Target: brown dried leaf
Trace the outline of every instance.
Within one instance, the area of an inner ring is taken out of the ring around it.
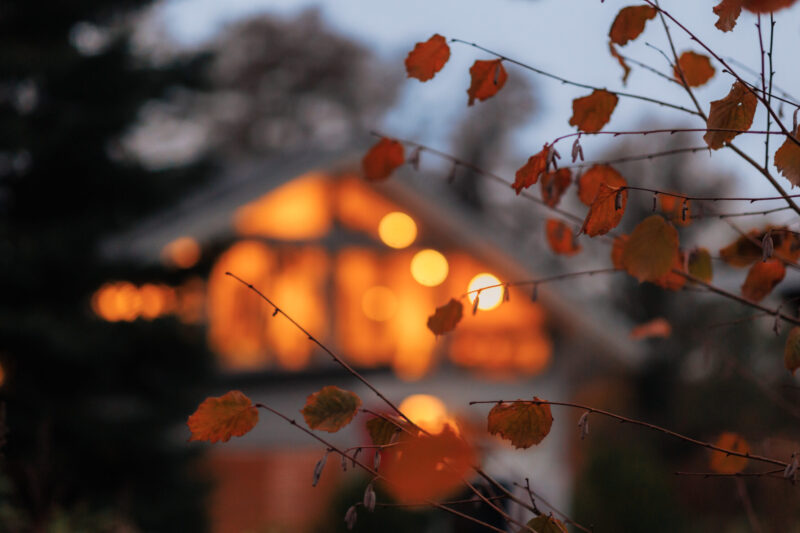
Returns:
[[[657,13],[655,8],[645,5],[639,6],[629,6],[621,9],[617,15],[610,29],[609,36],[613,43],[623,46],[631,40],[636,39],[644,30],[646,21],[654,18]]]
[[[659,215],[652,215],[637,225],[624,246],[622,257],[622,263],[627,272],[641,281],[654,281],[668,274],[673,267],[678,250],[678,235],[675,228]]]
[[[449,302],[443,306],[437,308],[434,315],[428,317],[427,326],[435,335],[440,335],[453,330],[461,319],[463,315],[463,305],[457,300],[452,298]]]
[[[793,139],[787,138],[775,154],[774,163],[780,173],[790,181],[793,187],[800,184],[800,146]],[[800,127],[795,134],[795,139],[800,140]]]
[[[547,165],[547,159],[549,151],[549,146],[545,144],[540,152],[530,157],[526,163],[522,167],[518,169],[515,175],[515,180],[512,187],[518,195],[522,190],[535,184],[538,180],[540,175],[546,171]]]
[[[741,472],[747,465],[749,459],[742,457],[730,455],[723,452],[717,451],[711,452],[710,467],[712,471],[723,474],[735,474]],[[714,444],[718,447],[744,454],[749,453],[750,449],[749,445],[742,437],[735,433],[729,432],[723,432]]]
[[[765,262],[760,261],[755,263],[750,269],[746,279],[741,288],[742,295],[749,300],[756,302],[760,301],[769,294],[778,283],[784,278],[786,270],[783,262],[777,259],[771,259]]]
[[[497,59],[495,60],[477,60],[470,69],[471,79],[471,85],[467,91],[469,96],[468,105],[473,106],[475,99],[483,101],[493,96],[503,87],[507,80],[507,74],[502,64],[502,60]]]
[[[678,65],[674,69],[674,75],[676,80],[681,81],[681,77],[678,68],[682,71],[687,84],[691,87],[695,87],[703,85],[709,81],[715,75],[715,70],[712,65],[709,57],[692,51],[686,51],[678,58]]]
[[[577,243],[571,227],[559,220],[553,219],[548,219],[546,225],[546,235],[548,243],[552,250],[558,254],[570,256],[580,252],[581,246]]]
[[[743,0],[722,0],[718,5],[713,8],[713,12],[719,17],[715,25],[719,29],[724,32],[730,32],[735,26],[742,9]]]
[[[427,42],[418,42],[415,47],[408,55],[405,61],[405,64],[408,77],[416,78],[423,82],[433,78],[436,73],[441,70],[448,60],[450,56],[450,49],[444,37],[438,34],[434,34]]]
[[[704,139],[709,147],[715,150],[720,148],[737,136],[740,132],[749,130],[752,124],[757,104],[757,98],[742,82],[736,81],[733,85],[728,95],[724,98],[711,103],[707,124],[708,130],[736,130],[734,131],[709,131],[704,135]]]
[[[607,124],[618,102],[617,95],[602,89],[596,89],[590,95],[573,100],[572,106],[573,110],[573,114],[568,124],[575,126],[581,131],[592,133],[599,131]]]
[[[616,187],[610,187],[605,183],[601,183],[599,192],[592,203],[580,231],[591,237],[608,233],[612,229],[617,226],[623,217],[627,201],[628,190],[620,190]],[[619,194],[620,200],[616,200]]]
[[[354,393],[335,386],[325,386],[319,391],[308,396],[305,406],[301,411],[307,424],[310,428],[333,433],[350,423],[362,404],[360,398]]]
[[[370,181],[381,181],[389,177],[393,171],[404,163],[404,148],[402,144],[394,140],[386,138],[382,138],[367,152],[362,161],[362,165],[365,178]]]
[[[549,404],[536,404],[519,400],[511,403],[501,403],[494,406],[488,416],[488,432],[494,435],[498,434],[503,438],[510,441],[515,448],[528,448],[541,442],[550,431],[553,420]],[[540,401],[539,397],[534,397],[534,401]]]

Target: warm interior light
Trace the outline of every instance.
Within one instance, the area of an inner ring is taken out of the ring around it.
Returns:
[[[440,285],[447,277],[449,268],[446,258],[438,251],[431,249],[426,249],[420,251],[413,256],[411,263],[411,272],[414,279],[419,283],[425,286],[432,287]]]
[[[182,237],[172,241],[163,248],[162,255],[166,262],[179,268],[189,268],[195,265],[201,257],[201,249],[197,241],[190,237]]]
[[[387,287],[381,286],[375,286],[368,289],[364,294],[362,298],[362,308],[366,316],[371,319],[377,321],[385,321],[390,319],[394,316],[397,309],[397,300],[393,291]]]
[[[415,394],[404,399],[399,406],[399,410],[405,414],[411,420],[422,428],[431,433],[437,433],[441,432],[445,424],[449,422],[446,406],[440,399],[434,396],[426,394]]]
[[[331,224],[330,192],[326,175],[316,173],[310,173],[289,182],[237,209],[234,215],[234,226],[239,234],[249,236],[261,236],[287,240],[302,240],[319,238],[327,233]]]
[[[413,219],[408,215],[398,211],[386,214],[381,220],[379,224],[378,230],[380,238],[385,244],[393,248],[398,249],[406,248],[413,243],[417,235],[417,226]]]
[[[472,278],[468,285],[468,297],[471,303],[475,302],[476,297],[479,299],[478,308],[482,310],[490,310],[499,306],[502,301],[503,295],[503,286],[496,286],[501,283],[494,275],[487,273],[480,273]],[[479,294],[475,291],[482,289]]]

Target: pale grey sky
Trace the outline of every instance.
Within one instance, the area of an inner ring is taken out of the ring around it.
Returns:
[[[158,9],[171,35],[183,44],[198,44],[213,37],[224,25],[250,15],[264,13],[291,17],[311,6],[319,6],[324,20],[338,31],[362,43],[403,70],[402,59],[417,41],[426,40],[432,33],[474,41],[516,59],[573,80],[621,90],[621,71],[607,49],[609,27],[620,7],[637,3],[630,0],[467,0],[207,0],[168,0]],[[378,127],[396,136],[409,136],[440,145],[459,115],[466,110],[469,65],[476,59],[488,59],[487,55],[464,45],[452,44],[451,60],[431,82],[405,81],[396,107]],[[722,33],[714,27],[713,0],[662,0],[662,6],[683,22],[723,57],[733,57],[755,68],[760,64],[754,14],[743,13],[733,33]],[[568,124],[572,99],[590,92],[541,77],[508,64],[509,76],[528,76],[534,83],[540,110],[534,121],[516,136],[521,160],[508,163],[512,169],[554,137],[574,131]],[[776,85],[800,94],[800,71],[797,52],[800,41],[800,4],[776,15]],[[623,97],[605,130],[623,130],[656,123],[680,126],[703,127],[696,117]],[[692,107],[682,89],[636,67],[625,90]],[[668,72],[665,59],[645,42],[667,49],[663,29],[657,19],[649,22],[643,35],[622,49],[623,53]],[[763,179],[728,151],[714,152],[713,163],[741,177],[743,192],[759,194],[772,192]],[[733,79],[719,70],[713,81],[695,92],[703,107],[727,94]],[[759,160],[763,160],[762,138],[741,135],[737,142]],[[612,139],[603,136],[583,142],[588,160],[598,156]],[[703,51],[678,28],[672,30],[679,53],[689,49]],[[703,144],[699,135],[685,135],[686,146]],[[763,109],[757,114],[754,129],[765,128]],[[567,143],[561,153],[570,151]]]

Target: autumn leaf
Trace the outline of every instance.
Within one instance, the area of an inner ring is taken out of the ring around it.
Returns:
[[[688,226],[691,222],[691,205],[688,199],[678,197],[666,194],[659,195],[661,210],[666,214],[668,219],[674,224],[680,226]]]
[[[483,101],[493,96],[503,87],[507,80],[507,74],[502,64],[502,60],[497,59],[495,60],[477,60],[470,69],[471,79],[471,84],[467,92],[469,97],[468,105],[472,107],[475,99]]]
[[[745,235],[740,236],[734,242],[723,248],[719,252],[721,257],[727,264],[737,267],[743,267],[748,266],[762,257],[762,249],[755,243],[760,242],[760,232],[757,230],[751,230]]]
[[[325,386],[319,391],[308,396],[306,403],[301,411],[307,424],[311,429],[320,430],[333,433],[348,425],[356,414],[362,403],[359,397],[354,393],[335,386]]]
[[[463,305],[457,300],[452,298],[449,302],[443,306],[437,308],[434,314],[428,318],[427,327],[436,335],[440,335],[453,330],[461,319],[463,314]]]
[[[643,5],[641,6],[629,6],[621,9],[612,24],[609,34],[611,41],[616,44],[623,46],[631,40],[635,39],[643,32],[647,20],[653,19],[657,13],[653,7]]]
[[[781,9],[792,6],[798,0],[743,0],[743,6],[745,9],[754,13],[768,13],[780,10]]]
[[[687,279],[682,275],[674,271],[685,272],[686,267],[685,262],[685,254],[679,250],[674,257],[671,269],[664,275],[655,279],[650,281],[654,284],[667,290],[675,291],[679,290],[687,283]]]
[[[623,217],[627,201],[627,190],[620,190],[615,187],[611,187],[604,183],[601,183],[599,192],[592,203],[580,231],[591,237],[608,233],[612,229],[617,226]]]
[[[622,263],[627,272],[641,281],[653,281],[669,273],[674,264],[676,254],[678,254],[678,235],[675,228],[659,215],[652,215],[637,225],[625,244],[622,256]]]
[[[631,70],[624,58],[617,50],[613,42],[609,41],[609,49],[612,56],[617,60],[619,64],[623,69],[624,73],[623,74],[622,81],[623,85],[626,85],[628,77],[629,77]]]
[[[380,181],[388,178],[395,169],[404,163],[404,148],[402,144],[394,140],[386,138],[382,138],[367,152],[362,161],[362,165],[365,177],[368,181]]]
[[[722,0],[718,5],[713,8],[713,12],[719,17],[715,25],[719,29],[724,32],[730,32],[735,26],[742,9],[743,0]]]
[[[494,435],[499,434],[504,440],[509,440],[515,448],[528,448],[541,442],[550,431],[553,420],[549,404],[536,404],[519,400],[514,402],[497,404],[491,410],[488,416],[488,432]],[[538,398],[534,397],[534,401],[542,401]]]
[[[614,240],[612,244],[612,248],[611,253],[612,264],[615,269],[624,269],[622,261],[622,255],[624,248],[629,236],[627,235],[618,235]]]
[[[713,268],[710,253],[704,247],[690,252],[688,262],[688,270],[689,274],[707,283],[711,283],[713,276]]]
[[[428,500],[441,500],[460,490],[463,485],[463,477],[469,473],[476,460],[476,454],[471,445],[458,435],[448,424],[440,433],[431,435],[402,433],[398,435],[394,445],[381,451],[381,473],[386,482],[385,486],[388,492],[400,503],[419,503]]]
[[[649,338],[666,338],[670,337],[672,330],[670,323],[664,317],[660,317],[638,325],[632,329],[629,336],[633,340],[639,340]]]
[[[380,446],[386,445],[392,442],[396,434],[400,429],[400,422],[396,423],[383,417],[375,417],[367,421],[366,426],[368,432],[371,438],[373,445]]]
[[[756,302],[760,301],[769,294],[778,283],[784,278],[786,270],[782,261],[775,259],[771,259],[765,262],[760,261],[755,263],[750,269],[744,283],[741,288],[743,296],[749,300]]]
[[[577,244],[574,234],[570,226],[559,220],[553,219],[548,219],[546,223],[546,235],[548,243],[552,250],[558,254],[570,256],[576,254],[581,250],[581,246]]]
[[[522,190],[535,184],[538,180],[540,175],[546,171],[547,167],[547,161],[549,150],[549,146],[545,144],[540,152],[530,157],[526,163],[516,171],[515,180],[512,187],[518,195]]]
[[[562,168],[552,172],[547,172],[541,175],[541,182],[540,182],[542,198],[546,205],[553,207],[558,204],[563,194],[572,182],[572,175],[570,169],[566,168]]]
[[[436,73],[441,70],[448,60],[450,56],[450,49],[444,37],[438,34],[434,34],[428,41],[416,43],[415,47],[408,55],[405,60],[405,64],[408,77],[416,78],[423,82],[433,78]]]
[[[784,352],[784,363],[787,370],[794,374],[798,367],[800,369],[800,326],[794,326],[789,332],[786,342]]]
[[[741,472],[747,466],[748,458],[731,455],[718,451],[711,452],[710,466],[711,470],[717,473],[724,474],[735,474]],[[717,447],[737,452],[737,453],[746,454],[750,452],[749,444],[741,437],[737,433],[725,432],[720,435],[715,443]]]
[[[612,167],[608,165],[598,164],[593,166],[581,175],[578,181],[578,195],[580,200],[584,205],[591,206],[600,189],[600,185],[603,183],[613,188],[625,187],[627,184],[626,180]]]
[[[681,81],[681,70],[686,82],[690,87],[697,87],[705,84],[714,76],[715,72],[710,60],[707,56],[690,51],[686,51],[678,58],[678,64],[674,69],[674,75],[676,80]]]
[[[537,533],[567,533],[567,530],[563,523],[552,516],[540,515],[527,522],[526,526],[533,529]],[[518,533],[527,533],[528,530],[523,528],[518,531]]]
[[[775,165],[781,174],[789,180],[793,187],[800,184],[800,146],[793,140],[787,137],[779,149],[776,151],[774,161]],[[795,133],[795,139],[800,140],[800,126]]]
[[[720,148],[735,137],[742,131],[747,131],[751,127],[757,104],[757,98],[742,82],[736,81],[733,85],[728,95],[724,98],[711,103],[707,124],[708,130],[738,130],[736,131],[707,131],[703,137],[709,147],[715,150]]]
[[[189,418],[187,423],[191,433],[190,441],[226,442],[233,436],[241,436],[249,432],[258,423],[258,411],[249,398],[240,391],[231,391],[220,397],[211,397],[204,400]]]
[[[573,114],[570,119],[569,124],[577,127],[580,131],[592,133],[599,131],[607,124],[617,104],[618,100],[617,95],[602,89],[596,89],[590,95],[573,100],[572,106],[573,110]]]

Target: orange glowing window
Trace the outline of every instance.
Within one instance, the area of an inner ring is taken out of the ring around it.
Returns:
[[[246,236],[260,236],[286,240],[302,240],[315,239],[323,236],[329,231],[331,224],[331,212],[329,198],[329,183],[325,174],[311,173],[295,179],[256,200],[241,207],[234,213],[234,227],[239,234]]]
[[[413,243],[417,235],[417,226],[413,219],[408,215],[402,212],[394,211],[384,216],[381,220],[378,227],[378,231],[380,238],[386,245],[396,249],[406,248]]]
[[[342,225],[349,229],[365,233],[374,238],[379,238],[379,227],[382,220],[387,214],[398,211],[398,207],[390,202],[384,197],[365,186],[362,179],[351,177],[340,179],[337,189],[336,214]]]
[[[478,298],[478,308],[482,310],[490,310],[499,306],[502,301],[503,295],[503,287],[499,286],[500,282],[498,278],[488,273],[481,273],[472,278],[468,285],[468,297],[471,304]],[[472,291],[477,291],[482,288],[479,293]]]
[[[190,237],[181,237],[167,244],[162,251],[162,257],[166,263],[179,268],[189,268],[195,265],[199,261],[201,254],[201,250],[199,245],[195,240]]]
[[[362,308],[366,316],[371,319],[379,322],[389,320],[394,316],[397,309],[397,300],[393,291],[387,287],[381,286],[374,286],[367,290],[362,297]]]
[[[422,285],[429,287],[434,287],[440,285],[447,278],[449,267],[446,258],[438,251],[431,249],[424,249],[415,254],[411,261],[410,267],[413,278]]]

